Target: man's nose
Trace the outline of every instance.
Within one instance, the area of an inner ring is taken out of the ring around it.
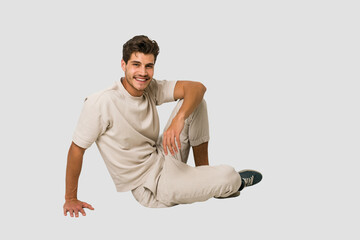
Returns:
[[[147,72],[146,67],[141,67],[140,69],[140,73],[142,76],[146,76],[147,74]]]

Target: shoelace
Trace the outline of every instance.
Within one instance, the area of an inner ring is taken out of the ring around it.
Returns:
[[[245,182],[245,186],[251,186],[253,184],[254,176],[249,177],[251,178],[243,178],[244,182]]]

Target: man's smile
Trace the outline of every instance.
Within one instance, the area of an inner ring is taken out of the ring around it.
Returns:
[[[145,82],[151,78],[145,77],[134,77],[135,80],[141,82]]]

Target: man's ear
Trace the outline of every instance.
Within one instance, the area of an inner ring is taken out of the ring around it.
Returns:
[[[121,66],[123,71],[125,72],[126,63],[125,62],[122,58],[121,61]]]

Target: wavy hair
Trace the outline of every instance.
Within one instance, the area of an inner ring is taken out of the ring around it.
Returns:
[[[144,35],[138,35],[127,41],[123,46],[123,60],[124,60],[126,64],[130,58],[132,53],[136,52],[140,52],[144,54],[153,54],[154,56],[154,62],[156,62],[156,59],[159,53],[159,47],[156,41],[151,39]]]

